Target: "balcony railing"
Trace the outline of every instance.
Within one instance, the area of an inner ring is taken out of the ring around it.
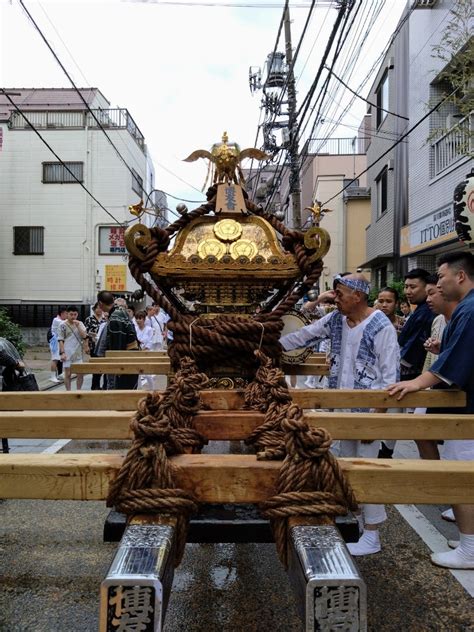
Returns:
[[[20,130],[33,128],[38,129],[63,130],[67,129],[72,130],[89,128],[96,129],[102,128],[109,130],[117,130],[124,129],[128,131],[143,151],[145,147],[145,139],[126,108],[119,108],[115,109],[92,109],[94,116],[89,111],[83,110],[77,111],[65,110],[25,111],[25,115],[29,120],[30,126],[19,112],[12,112],[9,122],[10,129]]]
[[[340,138],[322,139],[314,138],[307,141],[307,146],[303,152],[309,154],[344,155],[361,154],[365,153],[365,142],[367,139],[359,137],[353,137],[351,138]]]
[[[459,121],[459,123],[438,139],[432,145],[433,167],[433,177],[437,176],[460,159],[464,158],[474,150],[473,129],[473,123],[474,113],[471,113]]]

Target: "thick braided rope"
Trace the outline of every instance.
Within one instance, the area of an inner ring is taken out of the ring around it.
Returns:
[[[194,362],[189,358],[184,358],[174,380],[163,394],[150,393],[139,402],[137,411],[129,423],[134,435],[132,444],[116,477],[110,485],[106,506],[115,506],[118,511],[128,514],[145,513],[164,513],[176,516],[177,520],[176,533],[177,541],[176,566],[180,563],[185,549],[187,526],[189,516],[197,511],[197,505],[192,495],[186,491],[175,487],[173,476],[173,469],[167,457],[174,455],[199,450],[206,441],[192,426],[192,419],[201,406],[199,391],[206,386],[208,379],[204,374],[198,373]]]
[[[254,380],[245,391],[245,406],[265,413],[265,422],[249,436],[246,443],[254,443],[260,451],[257,455],[258,459],[284,458],[279,474],[276,495],[261,504],[262,514],[271,520],[278,553],[283,564],[287,567],[288,518],[294,516],[317,516],[325,518],[346,514],[348,510],[356,511],[357,505],[354,494],[337,460],[329,451],[332,441],[328,432],[322,428],[310,428],[304,418],[302,410],[292,402],[282,372],[272,367],[269,359],[259,354],[261,365]]]

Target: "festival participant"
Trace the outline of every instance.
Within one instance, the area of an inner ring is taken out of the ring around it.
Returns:
[[[409,302],[406,300],[401,300],[400,303],[400,310],[406,322],[410,316],[412,312],[411,309]]]
[[[151,326],[146,322],[147,318],[145,311],[138,311],[135,316],[135,329],[138,341],[142,350],[146,350],[151,351],[153,343],[152,341],[153,337],[153,331]]]
[[[89,353],[91,357],[97,357],[95,352],[96,342],[97,344],[100,326],[103,320],[103,313],[97,301],[92,308],[92,314],[86,318],[84,323],[89,340]],[[100,385],[102,376],[99,374],[93,374],[92,377],[91,390],[99,390],[101,389]]]
[[[385,314],[367,305],[370,286],[366,278],[360,272],[335,279],[333,295],[337,309],[298,331],[282,337],[280,341],[285,350],[311,346],[324,338],[331,341],[329,388],[379,389],[389,385],[393,377],[399,375],[399,349],[395,330]],[[362,510],[363,534],[357,543],[347,544],[352,555],[362,555],[376,553],[381,550],[378,526],[387,519],[384,505],[364,504]],[[340,441],[340,456],[377,458],[379,441]]]
[[[429,338],[431,331],[431,326],[434,316],[426,302],[426,281],[430,275],[425,269],[416,268],[405,274],[405,293],[407,298],[412,305],[416,305],[415,309],[407,319],[398,335],[398,340],[400,347],[401,364],[400,371],[402,380],[413,379],[421,373],[426,356],[425,341]],[[394,448],[396,441],[391,442],[383,442],[379,456],[386,458],[392,458]],[[405,412],[414,412],[414,408],[407,408]]]
[[[474,364],[472,360],[472,351],[474,344],[474,254],[466,252],[444,254],[438,261],[438,287],[445,300],[458,303],[445,330],[438,359],[433,363],[429,370],[413,380],[396,383],[388,387],[389,395],[397,395],[399,401],[408,393],[440,385],[447,386],[457,386],[466,392],[468,405],[463,409],[454,409],[455,413],[474,414]],[[474,505],[460,504],[452,507],[460,533],[460,545],[452,551],[432,554],[431,559],[435,565],[456,569],[474,569]],[[445,440],[442,459],[463,460],[474,460],[474,440]]]
[[[374,308],[380,309],[388,318],[394,327],[398,336],[406,320],[396,313],[398,305],[399,297],[398,291],[394,288],[390,287],[384,287],[379,291],[376,303],[377,303],[377,307],[374,302]],[[378,458],[392,458],[396,443],[396,440],[385,440],[387,439],[381,441]],[[393,408],[386,411],[392,413],[400,412],[402,410],[397,408]]]
[[[78,310],[76,306],[71,305],[66,308],[67,315],[66,320],[62,321],[58,328],[58,334],[57,336],[59,345],[60,359],[63,364],[64,372],[64,381],[67,392],[71,390],[71,364],[83,363],[83,357],[85,344],[88,338],[86,329],[83,323],[77,320],[78,314]],[[83,374],[77,374],[76,389],[81,390],[84,378]]]
[[[146,322],[152,329],[153,332],[152,351],[160,351],[166,348],[167,342],[167,323],[170,317],[160,307],[157,303],[153,303],[152,306],[147,306],[146,311],[147,317]]]
[[[432,323],[434,316],[426,303],[426,281],[429,276],[428,272],[421,268],[416,268],[405,274],[405,294],[408,300],[412,305],[416,305],[416,309],[412,313],[400,332],[398,339],[400,347],[401,367],[401,379],[411,380],[421,374],[426,355],[425,342],[430,336]]]
[[[379,291],[376,303],[374,306],[385,314],[395,328],[398,335],[403,327],[405,321],[403,317],[398,315],[397,312],[399,297],[398,291],[394,288],[390,287],[384,287]]]
[[[146,351],[151,351],[153,347],[153,330],[151,326],[147,324],[147,315],[145,311],[138,311],[135,315],[135,329],[138,341],[140,345],[140,349]],[[154,389],[154,384],[153,375],[142,375],[142,385],[146,385],[150,391]]]
[[[134,350],[138,350],[138,343],[134,327],[127,312],[127,305],[125,300],[120,298],[114,300],[113,295],[109,292],[104,290],[99,292],[97,296],[97,300],[103,311],[109,314],[107,326],[99,337],[97,355],[101,356],[105,355],[106,350],[118,350],[123,351]],[[110,390],[117,389],[137,389],[138,375],[108,375],[108,387]]]
[[[135,326],[136,325],[135,314],[135,307],[131,304],[127,304],[127,312],[129,316],[130,319],[134,325]]]
[[[50,329],[50,338],[48,335],[48,339],[51,355],[51,373],[50,382],[59,383],[63,381],[62,370],[62,364],[59,355],[59,347],[57,335],[59,326],[66,318],[66,307],[59,307],[57,314],[53,320]]]
[[[441,293],[437,286],[438,280],[437,275],[430,275],[427,279],[426,285],[427,297],[426,301],[429,307],[436,316],[432,323],[431,334],[424,345],[427,350],[423,371],[428,371],[439,353],[443,333],[447,323],[450,319],[454,310],[458,302],[447,301]],[[415,440],[421,459],[439,459],[438,441],[433,440]],[[415,414],[426,414],[426,408],[415,408]],[[451,515],[451,510],[446,510],[445,517]]]

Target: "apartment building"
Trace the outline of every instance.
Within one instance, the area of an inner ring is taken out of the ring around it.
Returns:
[[[0,306],[6,307],[16,322],[26,327],[48,327],[57,305],[77,304],[82,316],[86,315],[99,289],[109,289],[118,295],[129,296],[137,287],[128,270],[122,225],[132,219],[127,206],[136,203],[154,189],[154,169],[143,135],[127,108],[112,108],[98,88],[80,89],[81,96],[73,89],[12,89],[6,89],[17,108],[4,96],[0,95],[0,195]],[[145,216],[147,222],[155,220]]]
[[[408,176],[409,205],[408,222],[401,228],[400,255],[408,258],[408,267],[421,266],[435,271],[437,258],[441,253],[466,248],[458,239],[454,229],[453,206],[453,193],[456,186],[474,166],[474,111],[462,114],[459,106],[460,100],[468,97],[467,90],[472,90],[472,74],[471,84],[457,94],[457,104],[449,99],[427,117],[427,113],[453,89],[444,73],[461,50],[452,51],[452,58],[448,64],[435,55],[436,47],[445,41],[446,31],[455,18],[451,10],[459,4],[456,0],[445,1],[419,2],[410,17],[409,40],[408,103],[411,125],[426,117],[410,135],[408,150],[409,171]],[[471,16],[470,33],[474,33],[474,22]],[[474,38],[471,34],[471,39],[464,46],[473,46]]]
[[[453,193],[456,186],[473,167],[473,111],[463,114],[452,100],[447,100],[439,108],[433,109],[452,89],[444,74],[459,52],[453,49],[451,59],[443,61],[436,54],[436,47],[445,42],[446,30],[454,19],[453,9],[459,6],[458,0],[418,0],[408,5],[370,91],[368,112],[361,126],[361,133],[370,138],[367,148],[367,160],[369,165],[368,182],[372,196],[372,212],[370,225],[367,231],[367,258],[365,265],[373,270],[376,285],[383,286],[394,277],[401,277],[407,269],[420,266],[434,272],[439,253],[466,248],[458,239],[454,229],[453,206]],[[468,98],[473,83],[457,94],[459,99]],[[461,48],[472,47],[472,37]]]
[[[308,209],[316,203],[320,203],[329,210],[321,221],[321,226],[327,230],[331,237],[331,247],[324,259],[323,273],[320,282],[321,289],[332,286],[333,276],[344,271],[354,272],[363,265],[365,258],[365,242],[366,228],[370,221],[370,193],[366,187],[366,175],[364,174],[357,180],[356,176],[366,170],[367,160],[364,148],[365,138],[354,138],[312,139],[306,143],[303,153],[306,157],[302,165],[301,178],[302,200],[302,225],[307,228],[314,224],[314,218]]]

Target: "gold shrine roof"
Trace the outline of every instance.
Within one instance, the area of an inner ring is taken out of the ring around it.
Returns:
[[[226,217],[221,216],[208,216],[196,219],[183,229],[177,236],[175,244],[169,253],[162,253],[158,255],[151,271],[153,275],[179,277],[185,272],[194,279],[198,276],[214,276],[218,273],[221,279],[234,275],[238,271],[240,277],[245,277],[247,272],[254,277],[257,271],[267,278],[292,278],[300,274],[294,256],[283,251],[273,228],[264,220],[256,216]]]

